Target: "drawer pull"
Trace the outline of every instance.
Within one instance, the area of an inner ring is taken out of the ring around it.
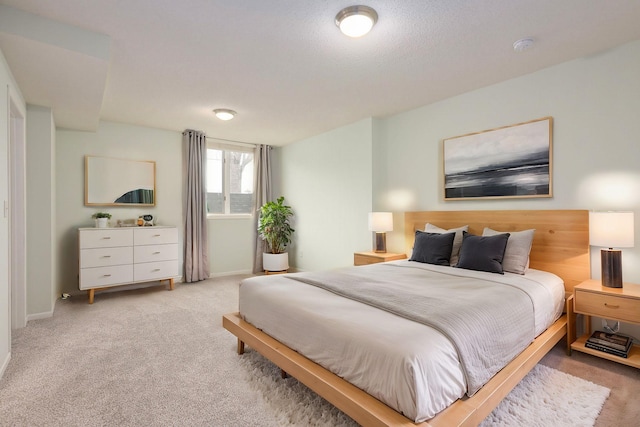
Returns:
[[[162,235],[160,234],[155,234],[154,237],[159,237]]]
[[[160,271],[160,269],[158,268],[156,269],[151,270],[154,272]]]
[[[106,237],[103,237],[103,239],[108,240],[112,238],[108,236],[104,236]]]
[[[619,305],[615,305],[611,304],[605,302],[605,304],[604,302],[605,307],[610,308],[614,308],[616,309],[620,307]]]
[[[153,252],[154,255],[158,254],[162,254],[161,253],[160,251],[155,251],[157,252]]]
[[[103,258],[111,258],[111,255],[104,255]]]
[[[104,274],[103,277],[111,277],[111,274]]]

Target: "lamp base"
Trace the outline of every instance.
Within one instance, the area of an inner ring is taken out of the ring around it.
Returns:
[[[601,249],[601,256],[602,286],[616,288],[622,288],[623,284],[622,279],[621,250],[607,249]]]
[[[374,252],[379,253],[386,253],[386,233],[384,232],[376,232],[375,235],[375,247]]]

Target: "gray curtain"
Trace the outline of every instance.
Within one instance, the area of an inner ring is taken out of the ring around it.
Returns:
[[[254,253],[253,274],[263,272],[263,260],[262,255],[265,248],[265,243],[260,237],[257,231],[260,207],[265,203],[272,200],[271,169],[272,171],[271,160],[271,153],[272,147],[267,145],[258,145],[254,153],[255,169],[255,179],[254,184],[256,213],[254,231]]]
[[[209,278],[208,242],[206,196],[206,157],[207,153],[206,136],[202,131],[186,130],[183,133],[183,148],[184,152],[183,159],[183,173],[186,186],[184,194],[184,209],[185,217],[184,240],[184,282],[194,282]]]

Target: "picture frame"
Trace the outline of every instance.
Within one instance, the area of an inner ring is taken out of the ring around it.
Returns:
[[[499,128],[443,139],[444,200],[465,200],[515,198],[552,198],[552,139],[553,117],[544,117],[538,119]]]
[[[156,161],[150,161],[123,159],[94,156],[85,156],[85,206],[155,206],[156,202],[155,175]]]

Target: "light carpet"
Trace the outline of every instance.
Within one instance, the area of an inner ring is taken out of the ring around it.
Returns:
[[[538,364],[511,392],[479,427],[533,427],[537,426],[544,427],[552,426],[559,427],[592,427],[610,392],[607,388],[548,367]],[[292,377],[281,378],[279,368],[256,352],[249,349],[242,357],[242,364],[245,369],[245,379],[254,391],[259,392],[274,412],[279,425],[284,426],[349,427],[359,425],[343,413]]]
[[[0,426],[83,426],[215,426],[352,426],[354,422],[293,379],[281,380],[277,368],[263,360],[256,364],[251,349],[242,358],[236,354],[236,339],[221,326],[222,314],[238,310],[238,283],[242,276],[215,279],[189,285],[179,284],[171,293],[160,287],[128,291],[98,294],[94,305],[88,305],[85,294],[58,301],[53,318],[30,321],[26,327],[13,332],[12,357],[0,383]],[[528,425],[567,425],[556,417],[575,408],[570,425],[577,425],[582,416],[596,416],[603,402],[587,396],[591,387],[590,383],[567,377],[540,385],[534,389],[554,389],[554,393],[524,392],[524,398],[516,398],[514,406],[503,411],[503,425],[527,425],[507,415],[524,413],[523,407],[533,408],[538,421],[544,413],[552,413],[552,420]],[[630,401],[637,395],[632,387],[618,395],[623,402]],[[590,403],[589,412],[573,399],[583,397]],[[618,377],[620,382],[636,372],[632,370]],[[574,362],[561,354],[564,363]],[[570,392],[560,391],[564,384]]]

